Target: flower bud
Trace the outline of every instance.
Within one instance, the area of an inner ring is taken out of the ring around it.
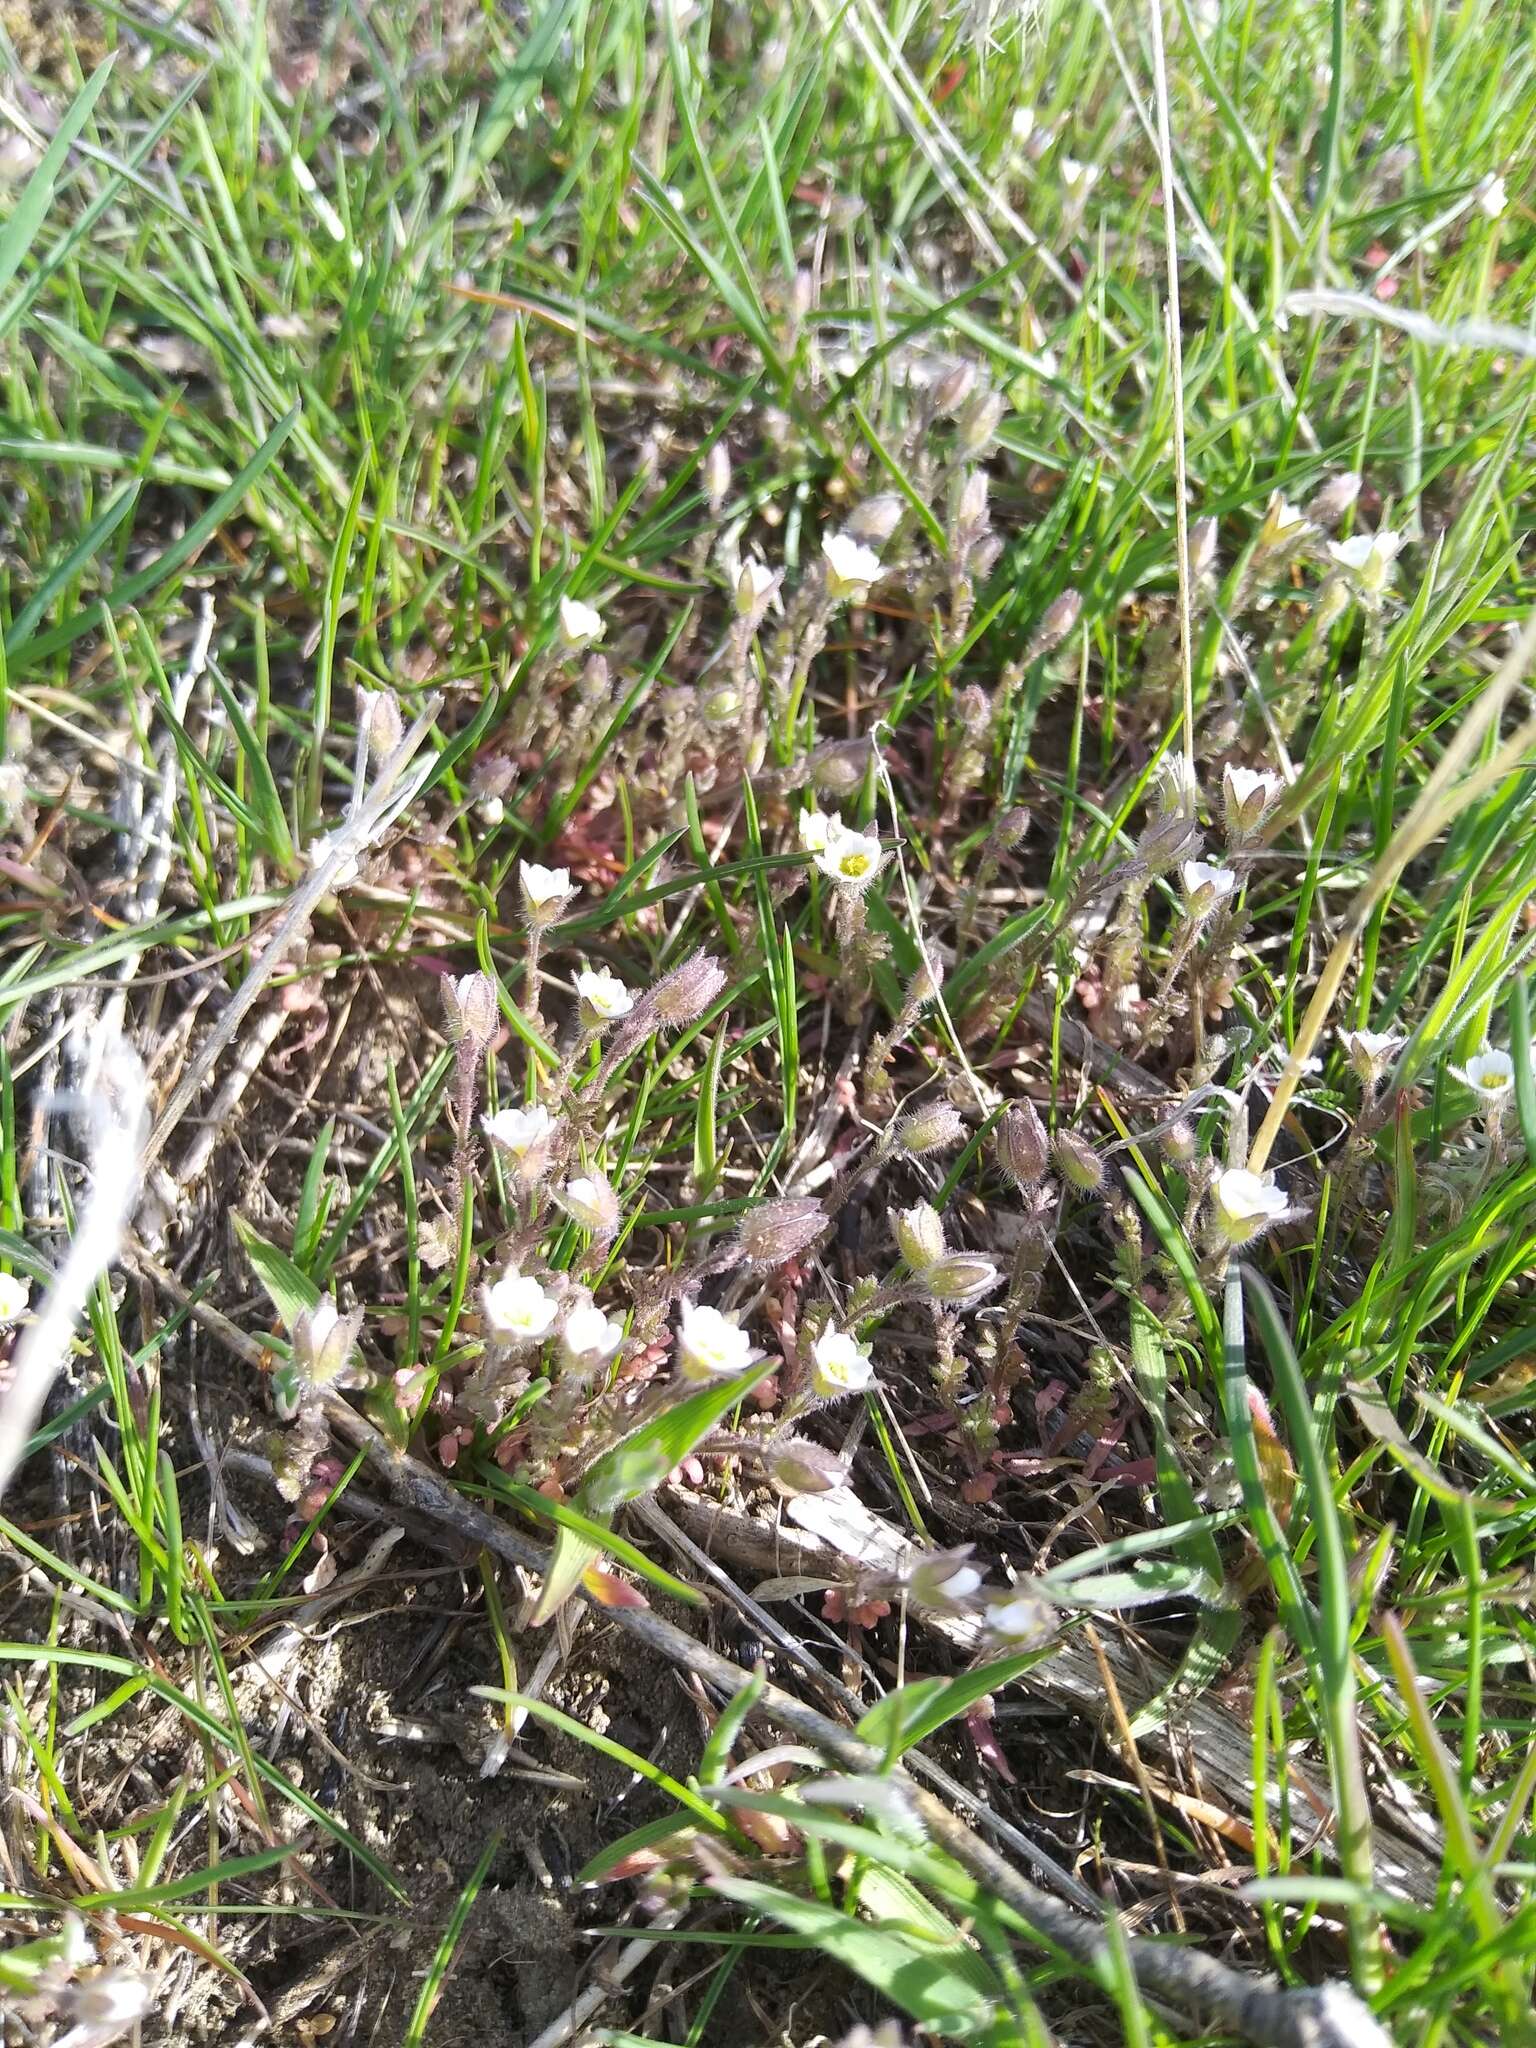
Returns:
[[[932,385],[930,395],[933,410],[936,415],[947,417],[955,413],[970,397],[976,385],[978,372],[974,361],[962,360],[944,370]]]
[[[1192,818],[1186,814],[1170,811],[1156,818],[1147,825],[1137,842],[1137,857],[1152,875],[1165,873],[1193,856],[1201,845],[1200,836]]]
[[[896,1131],[896,1144],[907,1156],[916,1157],[952,1149],[964,1140],[965,1122],[959,1111],[947,1102],[939,1101],[925,1106],[901,1120]]]
[[[997,1159],[1004,1172],[1022,1188],[1034,1187],[1044,1176],[1049,1158],[1049,1142],[1046,1130],[1032,1102],[1025,1099],[1011,1105],[994,1130],[994,1148]]]
[[[651,1006],[658,1023],[678,1029],[693,1022],[705,1013],[727,986],[727,978],[719,960],[701,950],[689,956],[658,983],[652,992]]]
[[[920,1607],[952,1609],[969,1600],[982,1588],[984,1574],[969,1561],[975,1546],[968,1544],[956,1548],[927,1553],[906,1574],[906,1588],[913,1602]]]
[[[998,1269],[990,1260],[979,1254],[950,1252],[933,1262],[919,1276],[924,1290],[932,1299],[948,1307],[960,1309],[972,1306],[997,1287],[1002,1277]]]
[[[1257,540],[1257,552],[1272,553],[1291,547],[1305,535],[1310,523],[1306,515],[1277,491],[1271,495]]]
[[[588,1175],[572,1178],[556,1191],[556,1199],[568,1215],[591,1235],[597,1244],[607,1243],[617,1232],[620,1220],[620,1208],[617,1195],[609,1180],[598,1171]]]
[[[1192,766],[1181,751],[1163,753],[1153,770],[1150,788],[1152,802],[1158,815],[1194,816],[1199,794],[1198,781]]]
[[[706,497],[712,515],[718,519],[730,487],[731,477],[731,463],[724,440],[717,440],[711,446],[705,459],[704,474]]]
[[[478,1052],[490,1044],[499,1027],[499,1012],[495,985],[485,974],[476,972],[458,978],[444,977],[440,985],[447,1033],[452,1044],[466,1044]]]
[[[847,1464],[819,1443],[804,1439],[789,1437],[767,1447],[762,1454],[764,1468],[770,1481],[779,1492],[788,1496],[829,1492],[845,1484],[850,1473]]]
[[[750,559],[741,566],[735,585],[735,609],[738,616],[747,619],[759,617],[771,598],[779,582],[779,577],[763,563],[754,559]]]
[[[1052,1611],[1047,1603],[1015,1588],[1008,1593],[994,1597],[986,1607],[985,1624],[987,1635],[994,1643],[1012,1648],[1030,1647],[1046,1638],[1052,1625]]]
[[[1352,507],[1358,498],[1362,487],[1362,477],[1356,472],[1344,472],[1325,483],[1314,496],[1307,510],[1307,518],[1314,525],[1321,528],[1330,528],[1337,524]]]
[[[558,632],[561,643],[569,649],[584,648],[602,639],[606,630],[604,618],[594,607],[578,599],[562,595],[558,608]]]
[[[1191,579],[1197,581],[1208,573],[1215,561],[1217,538],[1217,522],[1214,517],[1207,517],[1198,521],[1189,533],[1189,566]]]
[[[1105,1170],[1097,1151],[1084,1139],[1071,1131],[1059,1131],[1052,1147],[1052,1157],[1061,1176],[1069,1185],[1083,1193],[1096,1193],[1104,1186]]]
[[[358,721],[367,731],[369,752],[376,764],[386,760],[400,743],[404,732],[403,720],[396,697],[388,690],[372,691],[359,688],[357,692]]]
[[[763,1270],[775,1269],[806,1251],[823,1236],[829,1221],[822,1203],[811,1197],[792,1197],[761,1203],[741,1218],[737,1227],[737,1244],[750,1266]]]
[[[1194,1163],[1198,1153],[1197,1133],[1194,1125],[1186,1119],[1180,1118],[1174,1122],[1162,1133],[1160,1144],[1165,1157],[1174,1165],[1185,1168]]]
[[[1082,596],[1076,589],[1068,588],[1059,594],[1045,610],[1026,648],[1026,659],[1033,660],[1051,652],[1071,633],[1081,614]]]
[[[900,1254],[914,1274],[922,1275],[939,1259],[945,1255],[946,1248],[942,1223],[936,1211],[928,1204],[920,1202],[910,1209],[898,1212],[893,1220],[893,1230]]]
[[[846,522],[843,531],[856,542],[878,549],[892,538],[906,509],[904,500],[896,493],[881,493],[862,501],[853,511]]]
[[[864,783],[869,757],[869,743],[861,741],[841,743],[818,750],[810,765],[812,784],[818,792],[840,798],[849,796]]]
[[[965,472],[954,493],[952,521],[954,536],[963,542],[967,538],[984,530],[988,516],[989,481],[985,469],[975,468]]]
[[[1000,392],[988,389],[975,393],[962,410],[957,421],[960,448],[967,455],[979,455],[989,448],[995,437],[1006,408],[1005,399]]]

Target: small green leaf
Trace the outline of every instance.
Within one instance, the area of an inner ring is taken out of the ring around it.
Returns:
[[[605,1516],[625,1502],[635,1499],[655,1488],[735,1405],[778,1366],[770,1357],[743,1374],[707,1384],[650,1421],[600,1459],[589,1474],[581,1491],[582,1506],[590,1512]]]
[[[286,1254],[265,1240],[243,1216],[236,1212],[232,1218],[235,1231],[258,1279],[287,1326],[291,1329],[299,1314],[319,1301],[320,1291]]]

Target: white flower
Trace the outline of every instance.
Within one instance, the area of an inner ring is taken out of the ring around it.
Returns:
[[[520,886],[525,899],[533,909],[540,910],[564,901],[573,893],[569,868],[555,869],[524,860],[519,863]]]
[[[1487,1106],[1499,1105],[1509,1098],[1514,1088],[1515,1070],[1511,1056],[1502,1050],[1486,1047],[1467,1061],[1465,1069],[1451,1068],[1453,1072],[1479,1095]]]
[[[1288,1208],[1285,1194],[1270,1176],[1261,1177],[1244,1168],[1229,1168],[1218,1177],[1214,1190],[1214,1203],[1218,1228],[1230,1244],[1237,1245],[1251,1241],[1283,1216]]]
[[[1063,181],[1069,192],[1086,194],[1098,180],[1100,173],[1100,166],[1082,162],[1069,156],[1064,156],[1059,160],[1058,167]]]
[[[1027,143],[1034,131],[1036,123],[1036,111],[1032,105],[1024,104],[1015,108],[1010,123],[1013,141],[1020,146]]]
[[[1008,1595],[994,1598],[987,1606],[985,1621],[988,1635],[997,1642],[1014,1645],[1031,1644],[1041,1639],[1049,1626],[1049,1611],[1043,1602],[1027,1594],[1015,1591]]]
[[[861,597],[880,575],[881,563],[878,554],[845,532],[823,535],[821,546],[826,566],[828,592],[836,600]]]
[[[972,1597],[984,1584],[984,1574],[970,1564],[961,1563],[942,1577],[924,1586],[924,1593],[931,1604],[958,1604]]]
[[[494,1283],[482,1289],[482,1305],[486,1321],[495,1336],[508,1344],[533,1344],[547,1336],[558,1316],[559,1302],[534,1278],[509,1270]]]
[[[1479,210],[1490,220],[1500,218],[1507,204],[1507,190],[1505,178],[1499,174],[1489,174],[1482,179],[1475,190],[1474,197]]]
[[[1359,533],[1341,542],[1330,542],[1328,546],[1331,557],[1357,581],[1362,592],[1369,597],[1379,596],[1386,588],[1394,561],[1403,544],[1404,536],[1397,530],[1385,529],[1373,534]]]
[[[1280,778],[1275,773],[1228,764],[1223,771],[1223,807],[1229,830],[1235,834],[1251,832],[1259,825],[1280,794],[1282,786]]]
[[[1183,861],[1180,871],[1190,910],[1195,916],[1205,916],[1234,892],[1238,879],[1235,872],[1197,859]]]
[[[580,600],[563,595],[559,603],[559,627],[561,640],[569,647],[577,648],[601,641],[605,632],[605,622],[601,614],[592,606]]]
[[[813,806],[800,812],[797,821],[797,833],[802,849],[813,854],[820,854],[826,848],[830,831],[835,823],[841,831],[841,820],[829,817]]]
[[[815,856],[817,867],[834,882],[843,887],[861,891],[873,881],[885,857],[877,837],[851,831],[836,818],[829,820],[826,845]]]
[[[740,569],[735,588],[735,606],[739,617],[748,618],[760,611],[770,598],[778,583],[778,576],[763,563],[755,559],[749,559]]]
[[[864,1391],[875,1383],[869,1345],[861,1345],[851,1334],[829,1327],[816,1340],[812,1348],[812,1385],[817,1396],[830,1399]]]
[[[1151,785],[1153,800],[1160,815],[1194,816],[1198,796],[1198,783],[1192,766],[1181,751],[1164,753],[1154,768]]]
[[[568,1214],[595,1237],[604,1241],[616,1232],[619,1220],[619,1202],[611,1184],[602,1174],[572,1178],[559,1190],[557,1198]]]
[[[697,1381],[740,1375],[760,1356],[735,1321],[714,1308],[683,1301],[678,1334],[679,1359],[684,1378]]]
[[[557,1129],[557,1121],[543,1105],[536,1105],[528,1109],[506,1108],[482,1119],[482,1127],[494,1145],[516,1160],[522,1161],[548,1146]]]
[[[586,1303],[573,1310],[567,1319],[561,1335],[562,1346],[572,1360],[586,1364],[600,1363],[612,1357],[623,1342],[624,1332],[622,1324],[608,1317],[595,1304]]]
[[[589,1008],[597,1019],[605,1022],[618,1020],[629,1014],[634,1007],[634,997],[619,978],[606,969],[579,970],[575,977],[576,990],[583,1004]]]
[[[1392,1057],[1407,1041],[1403,1035],[1387,1032],[1378,1033],[1367,1030],[1341,1030],[1337,1033],[1339,1040],[1357,1074],[1368,1084],[1373,1083]]]
[[[26,1312],[30,1297],[30,1283],[23,1278],[12,1274],[0,1274],[0,1328],[12,1324]]]

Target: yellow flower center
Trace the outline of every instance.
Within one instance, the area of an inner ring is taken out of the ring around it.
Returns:
[[[869,871],[870,863],[869,857],[861,852],[844,856],[840,863],[841,872],[852,879],[860,878]]]

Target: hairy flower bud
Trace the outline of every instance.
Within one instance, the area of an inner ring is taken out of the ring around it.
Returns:
[[[881,493],[862,501],[853,511],[845,523],[843,531],[854,540],[866,546],[878,549],[892,538],[906,508],[904,500],[896,493]]]
[[[1344,472],[1325,483],[1314,496],[1307,509],[1307,518],[1314,525],[1321,528],[1332,528],[1352,508],[1359,496],[1362,486],[1362,478],[1357,472]]]
[[[456,979],[444,977],[440,985],[447,1035],[452,1043],[468,1045],[478,1052],[489,1046],[499,1026],[499,1012],[495,985],[485,974],[476,972]]]
[[[898,1212],[893,1221],[893,1231],[901,1255],[914,1274],[922,1275],[939,1259],[943,1257],[946,1249],[942,1223],[936,1211],[928,1203],[919,1202],[910,1209]]]
[[[962,1309],[972,1306],[997,1287],[1003,1277],[992,1261],[979,1254],[952,1252],[946,1254],[925,1268],[920,1277],[922,1287],[931,1299],[947,1307]]]
[[[989,481],[985,469],[975,468],[963,474],[954,492],[952,522],[955,537],[962,542],[984,530],[988,517]]]
[[[760,1204],[740,1218],[737,1228],[737,1244],[751,1266],[765,1270],[776,1268],[806,1251],[820,1239],[829,1224],[824,1206],[813,1197],[790,1197]]]
[[[1033,1187],[1044,1177],[1049,1158],[1049,1139],[1045,1128],[1032,1102],[1025,1099],[1011,1105],[995,1129],[994,1146],[997,1159],[1004,1172],[1022,1188]]]
[[[731,464],[728,451],[723,440],[717,440],[711,446],[705,459],[704,474],[706,496],[712,516],[719,518],[731,483]]]
[[[1280,794],[1282,786],[1279,776],[1269,771],[1247,769],[1237,764],[1228,763],[1223,770],[1223,810],[1229,836],[1239,840],[1256,830]]]
[[[978,372],[975,363],[969,360],[961,360],[948,367],[935,379],[930,392],[932,406],[936,415],[949,416],[956,412],[970,397],[976,385]]]
[[[1218,527],[1215,517],[1207,517],[1198,521],[1189,533],[1189,567],[1192,580],[1198,580],[1207,574],[1215,561]]]
[[[1082,596],[1076,589],[1068,588],[1059,594],[1045,610],[1026,648],[1026,659],[1033,660],[1051,652],[1071,633],[1081,614]]]
[[[372,691],[359,688],[357,692],[358,721],[367,732],[369,752],[376,764],[385,761],[400,743],[404,730],[402,715],[394,694],[388,690]]]
[[[906,1155],[914,1157],[951,1149],[964,1140],[966,1126],[960,1112],[947,1102],[939,1101],[925,1106],[902,1119],[896,1130],[896,1145]]]
[[[959,444],[964,454],[979,455],[989,448],[995,437],[1006,408],[1004,396],[996,390],[983,390],[974,394],[960,413],[957,421]]]
[[[764,1468],[770,1481],[779,1492],[788,1496],[829,1492],[845,1484],[849,1475],[849,1467],[831,1451],[811,1440],[789,1437],[767,1447],[762,1454]]]
[[[1202,841],[1192,817],[1171,810],[1152,820],[1144,829],[1136,844],[1136,856],[1150,874],[1162,874],[1195,855]]]
[[[1103,1187],[1106,1171],[1097,1153],[1085,1139],[1070,1131],[1059,1131],[1052,1147],[1052,1155],[1058,1171],[1067,1183],[1082,1193],[1095,1193]]]
[[[659,982],[652,992],[650,1006],[659,1024],[676,1028],[691,1024],[705,1013],[726,987],[727,977],[719,961],[713,956],[701,950],[693,953]]]
[[[575,1177],[556,1190],[556,1199],[568,1215],[591,1235],[596,1243],[607,1243],[617,1232],[620,1220],[620,1206],[616,1192],[607,1178],[594,1170],[588,1175]]]

